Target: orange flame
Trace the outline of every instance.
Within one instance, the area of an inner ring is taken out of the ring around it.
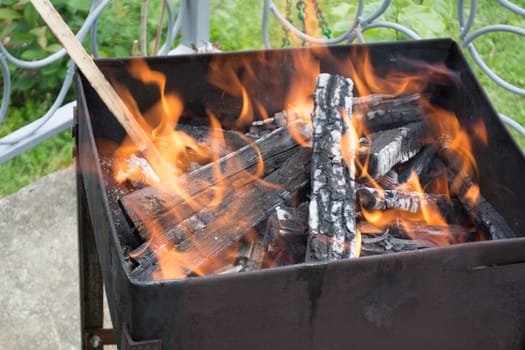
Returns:
[[[297,74],[291,82],[285,102],[285,109],[287,116],[287,121],[292,136],[298,144],[304,147],[310,147],[310,136],[305,134],[293,125],[312,125],[311,118],[311,114],[313,110],[313,93],[315,89],[317,75],[320,73],[320,64],[319,60],[313,57],[311,53],[304,51],[299,51],[293,58],[294,61],[293,66],[299,72],[308,72],[308,74]],[[303,122],[298,124],[297,121]]]
[[[473,154],[470,135],[461,126],[458,119],[454,113],[440,108],[438,106],[427,104],[426,109],[426,115],[429,119],[432,127],[431,136],[435,140],[439,140],[439,144],[441,151],[446,153],[449,164],[447,165],[452,171],[454,177],[451,183],[449,192],[458,194],[463,186],[469,187],[466,191],[465,199],[475,206],[479,196],[479,189],[477,185],[470,183],[470,179],[476,178],[478,170],[476,161]],[[477,133],[474,135],[482,140],[486,140],[486,130],[483,122],[479,122],[473,125]]]
[[[127,138],[115,153],[115,175],[118,182],[129,180],[142,182],[178,196],[185,206],[196,212],[203,210],[214,219],[211,223],[202,223],[201,227],[190,231],[183,215],[175,209],[170,212],[176,226],[184,233],[184,243],[188,248],[182,249],[165,235],[165,229],[158,220],[143,217],[149,235],[148,246],[156,252],[159,269],[152,275],[156,279],[182,278],[190,273],[198,275],[216,273],[226,264],[231,264],[236,256],[237,247],[233,245],[220,256],[212,258],[214,250],[213,243],[199,241],[201,232],[217,232],[218,239],[233,240],[229,236],[232,223],[249,233],[251,223],[238,219],[246,202],[256,202],[254,186],[279,186],[267,183],[262,179],[265,167],[260,151],[251,143],[258,155],[258,162],[252,171],[242,170],[240,179],[233,183],[223,178],[228,169],[239,168],[240,159],[233,157],[219,164],[222,155],[216,151],[226,144],[222,129],[245,130],[255,118],[255,114],[264,119],[269,117],[265,104],[249,93],[259,83],[254,65],[273,72],[279,70],[279,62],[270,62],[262,52],[245,60],[226,60],[220,57],[211,61],[207,78],[209,83],[240,101],[237,119],[219,121],[212,110],[207,111],[210,125],[208,138],[210,146],[204,146],[187,133],[176,129],[185,106],[179,96],[166,88],[166,77],[158,72],[152,71],[144,61],[134,61],[130,66],[130,74],[144,83],[158,88],[160,99],[150,109],[142,113],[134,99],[125,87],[119,86],[117,90],[164,158],[172,167],[172,173],[154,174],[158,177],[144,175],[147,167],[129,160],[140,152]],[[328,48],[319,47],[311,51],[297,51],[292,54],[294,75],[287,88],[284,108],[290,133],[299,145],[310,148],[311,135],[305,125],[310,125],[316,79],[321,70],[320,56],[337,63],[339,73],[353,78],[357,95],[386,94],[394,96],[424,92],[430,82],[447,78],[447,70],[441,66],[418,65],[416,71],[410,74],[391,71],[377,73],[368,53],[360,57],[355,56],[338,61],[330,57]],[[449,244],[454,241],[449,235],[446,221],[435,204],[424,200],[426,191],[447,195],[456,192],[465,184],[465,179],[475,177],[477,171],[468,135],[461,127],[455,115],[425,101],[426,116],[431,127],[430,141],[441,140],[441,147],[450,153],[457,169],[451,185],[448,173],[439,174],[431,189],[424,189],[415,173],[397,189],[418,193],[422,206],[416,213],[400,210],[372,211],[362,210],[363,217],[372,225],[384,229],[394,224],[401,225],[412,239],[427,239],[441,245]],[[363,151],[359,141],[361,137],[370,138],[362,119],[353,114],[351,119],[343,113],[346,130],[341,139],[341,149],[344,161],[354,177],[368,180],[368,185],[382,191],[380,184],[368,174],[368,160],[361,161],[355,154]],[[196,165],[210,163],[213,185],[210,190],[194,195],[187,190],[193,185],[183,175]],[[430,237],[421,235],[416,226],[421,223],[442,228],[443,234]],[[480,191],[476,184],[471,184],[464,194],[469,201],[476,202]],[[483,123],[474,124],[473,130],[478,139],[486,142],[487,132]],[[360,252],[361,232],[357,229],[355,247]],[[312,28],[311,16],[307,15],[305,22],[308,30]],[[141,215],[141,210],[137,207],[136,214]],[[168,178],[174,181],[162,181]],[[172,187],[166,188],[168,182]]]

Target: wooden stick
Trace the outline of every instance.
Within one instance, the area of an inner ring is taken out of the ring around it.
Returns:
[[[149,137],[137,121],[131,112],[97,66],[59,14],[49,0],[31,0],[33,5],[64,47],[67,52],[72,59],[96,92],[127,133],[132,141],[140,150],[159,176],[166,174],[171,173],[171,168],[165,161],[151,141]]]

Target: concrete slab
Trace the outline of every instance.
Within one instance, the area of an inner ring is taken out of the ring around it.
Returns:
[[[73,167],[41,179],[16,193],[0,200],[0,249],[3,253],[0,257],[0,265],[3,271],[0,275],[0,301],[3,311],[0,315],[0,323],[2,327],[0,334],[0,349],[78,349],[80,345],[77,234],[75,177]]]
[[[43,178],[14,194],[0,200],[0,265],[2,269],[0,276],[0,350],[36,349],[60,349],[67,350],[80,348],[80,336],[77,233],[76,196],[74,167],[72,167]]]

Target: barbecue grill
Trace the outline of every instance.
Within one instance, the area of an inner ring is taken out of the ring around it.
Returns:
[[[330,262],[301,264],[230,275],[195,277],[178,280],[148,281],[134,279],[130,273],[134,267],[126,254],[140,244],[132,226],[119,205],[120,188],[106,173],[103,161],[124,139],[125,133],[80,73],[77,78],[78,103],[75,126],[78,193],[83,332],[85,348],[112,341],[112,331],[102,329],[102,280],[107,295],[115,340],[120,349],[344,349],[352,348],[467,349],[525,349],[525,237],[525,181],[525,157],[499,119],[455,42],[447,39],[330,47],[330,56],[317,55],[318,48],[309,48],[167,57],[145,58],[151,69],[166,74],[168,89],[179,92],[185,102],[183,118],[197,124],[204,123],[205,106],[212,106],[218,118],[224,120],[239,113],[242,106],[240,98],[226,94],[206,81],[211,60],[222,62],[253,61],[259,84],[249,87],[248,93],[259,97],[268,112],[282,111],[284,104],[284,91],[291,83],[292,55],[310,53],[319,60],[322,72],[339,73],[340,67],[333,62],[346,57],[360,58],[367,52],[377,72],[392,71],[411,72],[415,61],[430,65],[444,65],[457,83],[430,82],[428,92],[433,102],[455,112],[463,128],[470,131],[480,119],[485,123],[488,135],[488,146],[473,142],[473,152],[479,168],[479,184],[483,196],[492,203],[520,238],[469,243],[396,254]],[[138,100],[139,108],[146,111],[159,97],[157,91],[134,79],[126,69],[132,59],[100,59],[96,63],[110,80],[126,87]],[[262,55],[272,65],[259,64]]]

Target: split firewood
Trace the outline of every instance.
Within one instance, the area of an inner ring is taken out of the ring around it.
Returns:
[[[312,117],[313,131],[312,144],[311,197],[309,211],[309,233],[306,256],[306,261],[318,261],[357,257],[358,255],[356,240],[354,203],[355,199],[354,174],[354,167],[355,147],[353,140],[348,141],[348,130],[350,126],[352,93],[353,84],[351,80],[340,76],[327,74],[320,74],[317,79],[316,88],[314,94],[314,112]]]
[[[152,250],[150,246],[146,244],[143,244],[138,247],[129,253],[128,256],[137,266],[130,272],[130,277],[136,279],[140,280],[144,280],[148,278],[158,269],[156,256],[154,251]]]
[[[148,216],[144,216],[144,202],[136,203],[130,201],[126,202],[126,210],[128,214],[132,212],[135,218],[134,222],[137,230],[141,237],[145,240],[150,239],[150,231],[147,227],[161,227],[164,231],[169,230],[172,226],[189,219],[211,203],[220,195],[216,192],[235,189],[239,189],[246,185],[259,180],[255,177],[247,174],[238,173],[230,177],[228,183],[222,182],[218,183],[214,186],[209,187],[194,195],[189,201],[180,199],[174,200],[168,209],[169,203],[164,204],[161,206],[157,197],[152,198],[150,202],[156,207],[148,206]],[[290,157],[294,155],[299,147],[298,146],[266,159],[264,175],[270,173],[277,169]]]
[[[396,165],[407,161],[418,153],[424,144],[424,140],[426,136],[427,128],[425,122],[411,123],[399,128],[381,131],[370,134],[370,144],[369,148],[364,150],[360,147],[359,156],[360,160],[364,165],[368,160],[368,174],[375,179],[382,177]]]
[[[200,126],[181,123],[177,123],[176,130],[184,132],[191,136],[203,147],[207,149],[213,149],[214,152],[222,157],[233,151],[235,151],[250,143],[250,139],[241,133],[237,131],[224,129],[212,128],[208,126]]]
[[[472,241],[474,237],[472,229],[461,225],[449,224],[445,226],[433,225],[422,222],[405,222],[402,224],[399,223],[389,226],[389,232],[392,236],[403,239],[419,239],[434,242],[439,245],[446,245],[460,243],[468,241]]]
[[[352,110],[354,114],[366,128],[370,132],[389,129],[402,126],[409,123],[423,120],[423,111],[420,94],[414,94],[402,96],[398,96],[382,94],[373,94],[366,96],[352,98]],[[273,117],[253,122],[249,129],[248,135],[253,138],[259,138],[277,128],[286,124],[288,112],[285,110],[275,114]]]
[[[232,264],[215,271],[215,274],[226,274],[242,272],[255,271],[261,269],[263,266],[264,259],[266,255],[262,240],[258,239],[258,237],[246,237],[240,241],[240,245],[239,254]]]
[[[368,131],[371,132],[399,127],[409,123],[423,120],[423,107],[420,94],[415,94],[400,96],[381,94],[373,94],[366,96],[352,98],[352,111],[355,117],[362,122]],[[282,126],[286,121],[287,115],[286,111],[276,113],[273,117],[263,121],[255,121],[250,128],[250,135],[262,135],[269,130],[278,126]]]
[[[262,240],[252,240],[249,251],[246,256],[246,261],[242,271],[253,271],[261,269],[263,267],[264,259],[266,254]]]
[[[454,153],[448,149],[445,144],[441,144],[440,156],[449,168],[448,177],[452,194],[456,196],[463,206],[475,227],[484,234],[487,239],[491,240],[513,238],[518,237],[512,229],[505,220],[492,205],[491,203],[487,201],[481,193],[478,185],[474,183],[469,174],[462,170],[461,163]]]
[[[473,232],[471,228],[456,224],[449,224],[445,226],[433,225],[422,222],[414,222],[406,221],[402,223],[396,223],[388,226],[387,230],[390,236],[401,239],[417,239],[429,241],[438,244],[445,245],[473,240]],[[378,236],[385,232],[384,228],[378,227],[363,220],[357,223],[357,229],[363,234],[374,236]]]
[[[416,250],[427,248],[436,247],[437,245],[430,241],[418,239],[415,240],[409,239],[396,238],[390,234],[388,229],[384,233],[377,235],[362,234],[361,251],[362,256],[380,255],[385,254],[400,252]]]
[[[432,146],[426,146],[421,149],[416,155],[405,163],[400,166],[401,169],[398,172],[398,179],[399,183],[405,183],[409,179],[413,172],[414,172],[419,176],[427,173],[432,162],[436,154],[436,149]]]
[[[194,215],[163,233],[163,239],[173,243],[176,252],[192,253],[186,258],[186,263],[189,270],[196,270],[202,268],[208,260],[219,257],[249,231],[266,219],[277,206],[282,205],[288,193],[292,192],[301,187],[308,181],[309,174],[308,169],[311,156],[310,150],[296,147],[296,152],[279,168],[264,178],[264,182],[257,182],[246,185],[242,188],[231,188],[225,195],[219,206],[212,210],[205,208]],[[150,258],[143,262],[136,274],[141,275],[141,271],[150,272],[149,266],[155,263],[155,258]],[[235,212],[235,218],[226,222],[222,217]],[[147,249],[148,243],[143,243],[143,249]]]
[[[186,197],[193,198],[193,202],[202,203],[208,198],[212,198],[214,192],[212,187],[220,183],[227,183],[231,185],[240,186],[255,180],[252,176],[247,176],[247,172],[253,173],[261,160],[258,155],[264,160],[264,176],[277,168],[291,155],[292,149],[298,147],[288,131],[288,127],[282,127],[263,137],[252,144],[247,145],[225,156],[194,171],[181,176],[180,183],[186,184],[183,189]],[[176,223],[194,213],[194,206],[186,203],[185,207],[182,203],[186,202],[183,196],[173,191],[169,192],[153,187],[147,187],[131,193],[121,198],[120,202],[128,216],[144,239],[148,238],[149,234],[145,224],[155,220],[159,222],[165,221],[170,225]],[[215,176],[220,168],[220,177]],[[179,212],[172,210],[178,206]]]
[[[271,266],[280,266],[303,262],[305,257],[305,251],[307,240],[308,203],[304,202],[296,208],[292,208],[284,205],[277,207],[268,219],[263,241],[265,249],[271,258]]]
[[[357,197],[359,205],[366,210],[378,210],[383,211],[393,209],[404,211],[413,214],[422,214],[424,206],[438,208],[443,216],[452,216],[457,215],[450,200],[444,195],[415,192],[392,190],[378,190],[374,188],[364,187],[357,190]]]
[[[454,192],[476,228],[484,234],[487,239],[491,240],[513,238],[517,237],[516,233],[509,226],[506,221],[492,205],[491,203],[487,201],[479,191],[478,185],[474,184],[468,176],[464,176],[463,181],[458,190]],[[469,194],[471,190],[478,192],[477,198],[473,201]],[[454,183],[453,176],[450,176],[452,185]]]
[[[383,189],[393,190],[397,188],[401,185],[398,181],[398,176],[396,171],[390,170],[387,174],[375,180],[367,177],[360,178],[356,184],[356,188],[369,187],[374,187],[378,186]]]
[[[222,269],[216,272],[217,275],[222,275],[236,273],[242,272],[245,267],[245,263],[247,263],[243,260],[237,260],[233,265],[225,267]]]
[[[420,94],[412,94],[404,96],[380,95],[372,95],[361,97],[354,97],[352,100],[352,109],[355,116],[363,122],[369,132],[390,129],[402,126],[412,122],[421,121],[423,118],[423,107]]]

